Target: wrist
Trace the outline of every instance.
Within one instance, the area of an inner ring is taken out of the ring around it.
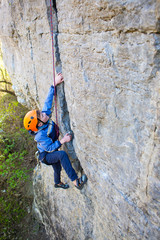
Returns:
[[[65,142],[64,139],[61,139],[60,142],[62,144],[66,143]]]

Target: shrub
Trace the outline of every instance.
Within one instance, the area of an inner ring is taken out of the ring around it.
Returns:
[[[17,102],[16,97],[9,95],[4,95],[0,102],[1,107],[0,110],[0,190],[1,188],[0,197],[0,223],[1,227],[0,232],[0,240],[11,239],[17,239],[16,237],[17,231],[19,231],[21,220],[27,215],[28,199],[26,199],[25,192],[26,185],[30,178],[34,164],[33,154],[35,151],[35,145],[32,138],[28,133],[23,127],[23,118],[28,109],[27,109]],[[32,165],[30,164],[29,159],[32,159]]]

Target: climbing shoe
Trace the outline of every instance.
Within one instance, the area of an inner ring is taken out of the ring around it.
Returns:
[[[58,184],[53,185],[56,187],[54,188],[59,188],[68,189],[69,187],[69,185],[67,184],[65,184],[61,182]]]
[[[76,185],[74,186],[80,190],[82,189],[84,185],[87,181],[87,177],[84,173],[81,177],[76,180]]]

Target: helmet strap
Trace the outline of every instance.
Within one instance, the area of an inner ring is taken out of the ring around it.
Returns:
[[[42,122],[44,124],[46,123],[42,121],[38,118],[37,117],[38,121],[38,122]],[[38,125],[38,124],[37,123],[37,125]]]

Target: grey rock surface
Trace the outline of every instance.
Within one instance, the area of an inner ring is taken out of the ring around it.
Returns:
[[[132,240],[156,240],[160,238],[160,220],[159,215],[160,204],[159,179],[160,167],[159,163],[160,149],[160,64],[160,2],[155,0],[118,0],[82,0],[59,0],[54,3],[54,31],[55,41],[56,71],[61,70],[66,82],[58,88],[58,112],[62,135],[69,130],[73,130],[74,136],[73,142],[65,146],[77,171],[83,169],[88,177],[88,183],[81,192],[74,187],[63,171],[63,179],[70,182],[70,187],[67,191],[54,189],[53,171],[51,167],[43,165],[35,169],[33,180],[35,197],[34,208],[37,215],[44,224],[50,239],[83,240],[115,240],[119,239]],[[35,0],[12,1],[2,0],[0,4],[0,39],[2,43],[5,64],[13,82],[19,101],[31,107],[42,107],[49,87],[52,83],[52,67],[49,1]]]

